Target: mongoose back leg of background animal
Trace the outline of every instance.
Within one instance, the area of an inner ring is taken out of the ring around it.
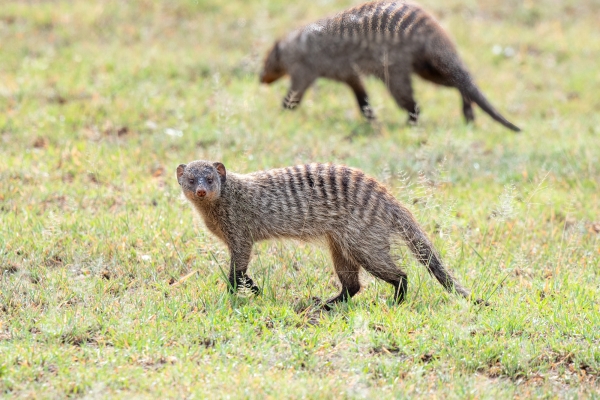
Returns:
[[[464,117],[467,123],[473,122],[475,120],[474,111],[472,106],[473,102],[467,93],[456,84],[451,77],[447,76],[448,74],[436,68],[429,62],[425,61],[418,62],[420,63],[415,63],[414,68],[416,73],[421,77],[426,80],[439,85],[449,87],[453,87],[459,90],[462,100],[462,109]],[[469,74],[465,71],[462,71],[463,74]]]
[[[495,120],[514,131],[520,131],[520,129],[503,117],[488,101],[473,81],[471,75],[461,64],[460,60],[454,55],[448,60],[441,59],[435,54],[429,56],[430,60],[424,60],[414,63],[415,72],[424,79],[443,86],[452,87],[456,88],[460,92],[462,99],[462,109],[464,117],[467,123],[475,121],[474,111],[472,105],[474,102],[478,105]],[[454,68],[448,68],[449,65]]]
[[[461,93],[461,95],[463,103],[463,114],[467,123],[471,123],[475,120],[474,111],[472,105],[472,100],[465,93]]]

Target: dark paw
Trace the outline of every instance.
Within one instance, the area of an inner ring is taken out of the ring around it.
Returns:
[[[490,303],[480,298],[477,298],[474,302],[474,304],[478,305],[482,305],[488,307],[486,306],[490,306]]]
[[[292,110],[296,108],[299,104],[299,100],[293,96],[289,95],[284,98],[284,99],[282,104],[284,109]]]
[[[466,122],[469,123],[473,123],[475,119],[474,112],[472,108],[470,107],[463,109],[463,114]]]
[[[405,294],[398,294],[396,293],[394,297],[394,303],[397,305],[403,304],[405,301]]]
[[[255,295],[260,295],[261,293],[261,288],[256,285],[252,285],[250,288],[251,292]]]
[[[420,112],[418,105],[415,105],[413,111],[409,113],[408,123],[413,126],[417,124]]]
[[[365,118],[370,121],[375,121],[376,119],[374,112],[369,105],[365,105],[361,107],[361,111]]]
[[[239,276],[234,280],[230,278],[230,284],[228,285],[228,289],[229,293],[233,294],[237,292],[240,288],[249,289],[253,294],[257,295],[261,293],[261,289],[255,284],[251,278],[246,275]]]
[[[325,302],[319,297],[314,296],[311,299],[312,304],[315,309],[321,309],[326,311],[330,311],[332,308],[333,303],[330,302],[330,300]]]
[[[338,304],[343,303],[347,301],[347,297],[342,295],[339,295],[329,299],[321,304],[321,308],[326,311],[329,311],[333,309],[336,304]]]

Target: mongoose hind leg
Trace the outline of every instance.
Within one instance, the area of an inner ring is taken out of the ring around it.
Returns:
[[[303,70],[301,72],[297,73],[291,75],[291,86],[288,92],[283,101],[283,108],[292,110],[296,108],[300,103],[303,97],[305,92],[316,79],[313,75]]]
[[[409,73],[403,68],[389,68],[389,82],[384,81],[399,107],[400,107],[407,111],[409,115],[408,122],[411,124],[416,124],[419,116],[419,108],[413,97],[413,91]]]
[[[352,89],[358,103],[361,112],[367,120],[372,121],[376,119],[375,114],[370,105],[368,100],[368,96],[361,80],[359,76],[355,75],[347,79],[346,82],[350,87]]]
[[[252,243],[244,243],[242,244],[238,244],[234,246],[230,246],[230,252],[231,256],[230,265],[229,278],[228,276],[229,284],[228,289],[230,293],[234,293],[241,287],[250,289],[255,294],[260,294],[260,289],[247,274],[247,271],[252,249]]]
[[[472,106],[472,101],[467,94],[461,92],[462,99],[463,105],[463,114],[467,123],[473,122],[475,120],[473,107]]]
[[[394,286],[394,300],[398,305],[404,301],[407,291],[408,282],[406,273],[398,267],[391,257],[388,251],[372,251],[367,251],[355,252],[354,257],[364,269],[374,276]]]
[[[456,88],[460,91],[462,100],[462,109],[464,117],[467,123],[474,122],[474,111],[472,105],[473,101],[467,93],[459,88],[462,86],[458,83],[456,76],[453,76],[449,68],[439,67],[439,65],[445,65],[443,61],[431,62],[427,59],[425,59],[415,65],[415,72],[423,78],[436,84],[448,87],[452,87]],[[463,71],[463,76],[468,76],[468,72]],[[434,54],[433,58],[436,58]]]
[[[326,301],[326,302],[323,306],[324,309],[329,310],[333,304],[340,302],[345,302],[359,292],[360,288],[359,274],[360,266],[353,260],[343,255],[342,247],[336,240],[331,237],[328,237],[329,246],[335,270],[342,287],[340,293],[336,296]]]

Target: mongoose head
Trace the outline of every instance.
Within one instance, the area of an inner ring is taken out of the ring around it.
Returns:
[[[220,198],[221,190],[226,181],[226,171],[225,167],[222,163],[199,160],[186,164],[180,164],[177,168],[177,178],[184,194],[191,202],[196,203],[210,202]]]
[[[282,77],[287,73],[285,68],[281,61],[281,46],[279,41],[277,41],[265,59],[263,69],[260,75],[260,79],[261,83],[269,84],[277,80]]]

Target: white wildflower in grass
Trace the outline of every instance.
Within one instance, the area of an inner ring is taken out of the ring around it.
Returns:
[[[60,235],[61,231],[60,225],[61,225],[61,217],[52,211],[51,210],[48,214],[47,220],[42,231],[43,236],[48,237],[57,236],[55,235]]]
[[[503,53],[505,57],[510,58],[514,56],[515,56],[516,52],[515,49],[509,46],[508,46],[504,49]]]
[[[179,130],[180,129],[167,128],[164,133],[169,136],[174,137],[182,137],[183,135],[183,131]]]
[[[516,189],[513,184],[509,184],[504,186],[504,191],[499,197],[499,202],[495,208],[492,213],[492,217],[500,221],[505,221],[510,219],[514,216],[515,212],[515,205]]]

